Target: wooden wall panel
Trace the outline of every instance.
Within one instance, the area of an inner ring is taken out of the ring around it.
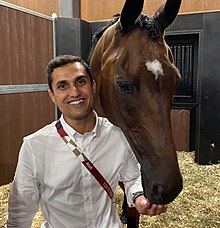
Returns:
[[[83,19],[89,21],[107,20],[112,19],[112,16],[117,13],[120,13],[122,8],[125,1],[126,0],[114,0],[110,1],[102,0],[82,0],[80,1],[81,5],[81,19]],[[180,14],[199,13],[199,12],[220,11],[220,1],[218,0],[182,0],[182,4],[180,10]],[[166,1],[164,0],[145,0],[143,13],[149,13],[147,14],[151,15]]]
[[[24,93],[12,94],[0,95],[0,114],[1,118],[0,125],[1,132],[0,143],[0,184],[5,184],[11,182],[13,178],[17,162],[18,155],[19,151],[22,141],[23,137],[37,130],[46,124],[51,122],[54,118],[54,105],[48,96],[47,92],[37,92],[35,93]]]
[[[14,175],[19,150],[23,136],[27,135],[35,131],[44,125],[54,120],[55,116],[55,108],[48,96],[46,91],[46,85],[47,81],[46,74],[46,66],[49,60],[53,58],[53,37],[52,20],[46,19],[41,17],[0,5],[0,32],[1,36],[0,43],[0,51],[1,55],[0,68],[0,127],[1,131],[0,144],[0,184],[5,184],[11,182]],[[36,88],[34,93],[32,88],[29,93],[24,92],[32,83]],[[17,88],[22,88],[21,92],[12,90],[13,86]],[[39,83],[44,88],[42,93],[38,87]]]
[[[21,7],[22,7],[44,14],[50,16],[55,12],[58,15],[60,15],[60,0],[6,0],[4,1]]]
[[[48,122],[54,119],[54,105],[50,99],[46,91],[44,92],[37,92],[10,94],[1,95],[0,103],[1,109],[0,111],[3,122],[0,124],[7,123],[8,129],[7,129],[11,134],[15,136],[14,139],[16,139],[18,135],[25,136],[23,135],[29,134],[34,131],[39,127]]]
[[[189,151],[189,146],[190,128],[190,111],[188,110],[183,110],[173,109],[171,112],[171,116],[172,128],[174,140],[176,146],[176,150],[181,151]]]
[[[21,84],[26,83],[30,84],[35,83],[46,83],[46,76],[45,71],[46,65],[53,55],[53,38],[52,21],[48,20],[22,12],[2,6],[0,6],[0,21],[4,21],[4,23],[0,23],[1,38],[0,41],[0,52],[4,60],[0,61],[0,68],[1,72],[0,83],[1,85],[14,84]]]
[[[80,5],[81,11],[80,9],[81,18],[88,21],[107,20],[112,19],[112,16],[117,13],[120,13],[123,6],[125,0],[114,0],[110,1],[102,0],[81,0]],[[64,1],[62,0],[4,0],[6,2],[32,10],[46,15],[51,16],[54,11],[58,15],[60,15],[60,1]],[[180,14],[184,14],[215,11],[220,11],[220,0],[182,0],[182,6],[181,4]],[[166,1],[164,0],[145,0],[143,12],[147,13],[151,15]]]

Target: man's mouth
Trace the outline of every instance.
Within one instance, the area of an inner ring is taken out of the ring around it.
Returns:
[[[68,104],[73,105],[78,105],[84,102],[84,99],[79,99],[81,100],[69,101]]]

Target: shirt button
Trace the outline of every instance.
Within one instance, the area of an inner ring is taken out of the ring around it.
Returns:
[[[88,177],[88,173],[85,173],[84,176],[87,177]]]

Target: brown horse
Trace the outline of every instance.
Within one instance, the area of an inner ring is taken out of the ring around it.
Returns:
[[[178,164],[176,152],[172,134],[170,114],[174,92],[177,84],[180,79],[180,73],[173,63],[172,53],[165,42],[164,37],[164,30],[175,20],[182,0],[167,0],[165,4],[151,17],[147,15],[141,14],[143,6],[144,0],[127,0],[123,8],[121,15],[108,26],[101,29],[95,34],[94,39],[98,40],[92,52],[90,60],[90,67],[93,75],[98,85],[97,110],[99,114],[104,115],[114,124],[118,126],[122,129],[134,152],[141,166],[142,182],[145,196],[149,199],[151,203],[162,204],[167,204],[173,201],[182,189],[182,179]]]

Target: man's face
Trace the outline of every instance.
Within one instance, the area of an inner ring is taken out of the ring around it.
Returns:
[[[89,75],[86,72],[82,64],[78,62],[74,62],[76,63],[71,63],[55,69],[52,74],[53,79],[52,84],[53,92],[49,90],[49,95],[52,100],[58,107],[63,114],[67,122],[73,120],[81,120],[86,118],[91,112],[93,108],[94,102],[94,97],[96,86],[94,81],[92,85]]]

